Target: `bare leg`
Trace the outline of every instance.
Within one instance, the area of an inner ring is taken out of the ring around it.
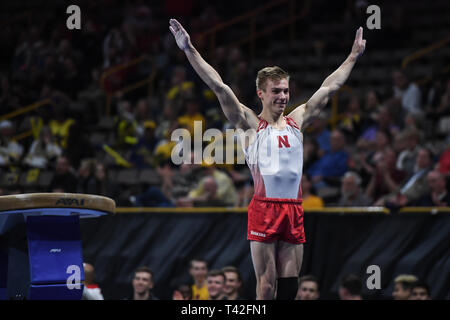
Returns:
[[[277,271],[276,270],[276,243],[264,243],[255,241],[251,241],[250,244],[251,254],[257,281],[257,286],[256,290],[257,296],[257,300],[270,300],[274,299],[276,284]]]
[[[298,277],[301,269],[303,253],[303,244],[296,245],[280,241],[279,240],[277,248],[277,287],[276,300],[294,300],[298,290]]]
[[[278,241],[276,262],[277,278],[281,278],[298,277],[300,272],[303,258],[303,244],[293,244],[281,241]]]

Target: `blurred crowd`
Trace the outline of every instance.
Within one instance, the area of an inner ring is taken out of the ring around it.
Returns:
[[[199,258],[195,258],[190,261],[188,268],[188,281],[173,282],[173,292],[172,297],[157,297],[154,292],[154,273],[150,268],[143,266],[136,268],[131,276],[130,290],[121,298],[127,300],[157,300],[162,299],[167,300],[171,299],[176,300],[251,300],[251,298],[244,296],[245,286],[239,269],[233,266],[225,266],[220,269],[210,269],[206,260]],[[432,293],[429,285],[421,280],[416,276],[411,274],[400,274],[393,279],[393,290],[389,299],[396,300],[432,300]],[[357,300],[374,299],[369,297],[365,297],[363,293],[363,283],[362,278],[354,274],[347,274],[340,278],[336,300]],[[322,300],[319,279],[313,275],[305,275],[299,278],[297,295],[295,300]],[[88,263],[84,263],[85,278],[84,285],[83,300],[109,300],[103,296],[101,288],[96,282],[94,265]]]
[[[48,103],[23,116],[0,121],[0,167],[2,175],[0,190],[1,195],[30,192],[19,180],[5,181],[8,174],[20,171],[30,180],[44,172],[54,172],[49,182],[43,186],[34,187],[31,191],[70,192],[105,195],[115,199],[119,205],[152,206],[247,206],[253,194],[252,178],[246,164],[224,165],[207,163],[174,165],[170,155],[177,142],[171,140],[171,134],[180,127],[194,133],[194,120],[202,124],[201,130],[216,128],[223,132],[232,127],[223,114],[215,97],[194,73],[182,51],[178,50],[168,29],[167,18],[173,16],[185,17],[184,21],[198,50],[203,53],[242,102],[259,113],[261,107],[255,93],[254,80],[258,67],[250,62],[250,58],[237,46],[219,46],[211,53],[200,33],[229,18],[225,7],[215,6],[206,1],[187,1],[182,7],[175,5],[176,1],[161,1],[154,5],[141,1],[131,1],[125,4],[112,0],[84,2],[82,29],[78,31],[67,30],[64,19],[49,11],[27,27],[19,23],[6,24],[0,32],[5,62],[0,75],[0,113],[4,115],[36,102],[48,99]],[[425,86],[417,86],[407,70],[392,69],[385,79],[392,90],[384,93],[370,88],[366,92],[347,94],[340,102],[338,119],[332,119],[330,111],[319,115],[304,132],[304,171],[302,189],[305,209],[329,206],[383,206],[395,209],[407,206],[448,206],[449,200],[450,140],[439,128],[442,118],[450,115],[450,78],[438,77]],[[159,177],[158,183],[140,186],[124,193],[125,187],[109,173],[126,168],[149,169]],[[291,84],[292,108],[299,104],[302,96],[302,79],[293,77]],[[149,76],[155,74],[150,88],[126,92],[122,89]],[[111,73],[114,68],[141,56],[149,57],[151,64],[139,63],[134,67]],[[109,118],[105,109],[108,99],[111,106]],[[268,59],[264,63],[280,63],[275,59]],[[31,133],[27,136],[17,137],[26,130]],[[93,139],[99,130],[102,134],[98,140]]]

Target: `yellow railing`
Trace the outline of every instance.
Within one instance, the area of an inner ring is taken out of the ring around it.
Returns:
[[[424,56],[436,50],[445,46],[450,43],[450,36],[447,36],[447,37],[435,43],[434,43],[427,47],[419,50],[409,55],[402,60],[402,69],[404,69],[412,62],[419,59]]]
[[[209,51],[211,55],[213,55],[217,40],[217,35],[218,33],[227,29],[240,23],[249,23],[248,34],[239,39],[236,40],[229,44],[225,44],[225,46],[232,45],[239,46],[250,42],[250,58],[254,60],[255,54],[255,40],[265,35],[269,34],[282,27],[290,25],[290,38],[292,41],[295,37],[295,27],[294,22],[306,16],[309,11],[310,0],[303,1],[305,4],[300,12],[296,12],[297,0],[276,0],[247,13],[220,24],[205,32],[200,35],[201,40],[207,38],[209,43]],[[286,19],[281,22],[258,31],[256,29],[256,18],[267,11],[285,4],[288,3],[287,7]]]
[[[45,100],[38,101],[27,106],[23,107],[19,109],[6,114],[2,116],[0,116],[0,121],[7,120],[14,118],[20,115],[22,115],[37,109],[43,106],[49,105],[53,106],[53,102],[49,99],[43,99]],[[28,137],[32,135],[32,130],[28,130],[28,131],[23,132],[13,137],[14,140],[18,141]]]
[[[175,207],[171,208],[163,207],[117,207],[115,213],[248,213],[248,207],[236,207],[232,208],[220,207]],[[390,210],[384,207],[328,207],[324,208],[305,209],[305,212],[329,213],[342,214],[390,214]]]
[[[34,103],[11,112],[6,114],[2,116],[0,116],[0,121],[7,120],[11,119],[17,116],[27,113],[36,109],[44,105],[52,105],[52,103],[50,99],[43,99],[45,100],[38,101]]]
[[[142,62],[147,61],[152,62],[152,60],[146,55],[140,57],[111,68],[103,72],[100,78],[100,86],[106,95],[106,116],[109,116],[111,112],[111,107],[112,97],[119,92],[123,94],[130,92],[143,86],[149,83],[149,94],[151,94],[151,83],[153,83],[154,78],[156,74],[154,69],[152,66],[152,71],[149,76],[142,80],[132,84],[110,91],[106,87],[106,81],[108,77],[116,73],[137,65]]]

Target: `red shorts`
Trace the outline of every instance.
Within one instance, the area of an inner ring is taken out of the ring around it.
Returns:
[[[248,230],[247,239],[262,242],[272,242],[276,240],[281,240],[289,243],[300,244],[306,242],[303,221],[304,214],[301,204],[303,200],[295,199],[286,199],[266,198],[254,196],[253,197],[248,207]]]

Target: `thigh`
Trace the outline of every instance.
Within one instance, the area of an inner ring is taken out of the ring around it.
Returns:
[[[250,244],[252,259],[256,276],[258,280],[262,277],[269,279],[275,279],[276,275],[276,242],[271,243],[267,243],[255,241],[251,241]]]
[[[303,258],[303,244],[293,244],[282,241],[278,241],[276,251],[276,262],[277,278],[294,277],[298,277],[300,272]]]

